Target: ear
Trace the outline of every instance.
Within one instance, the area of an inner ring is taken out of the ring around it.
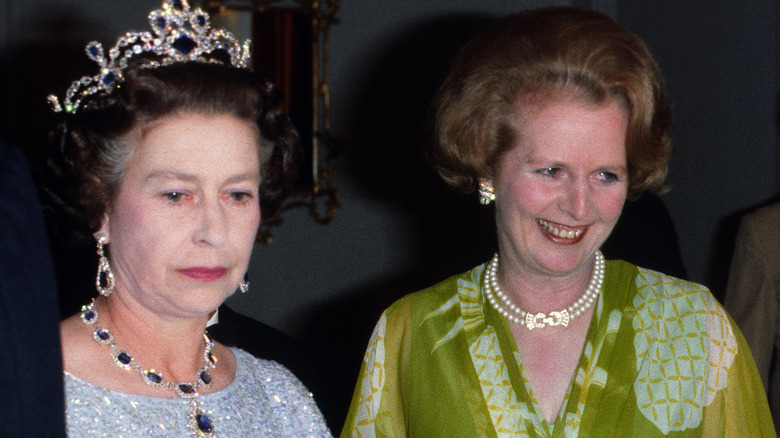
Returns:
[[[99,230],[93,234],[93,235],[97,241],[98,236],[103,236],[106,243],[110,242],[109,223],[109,219],[106,213],[103,218],[101,226]]]

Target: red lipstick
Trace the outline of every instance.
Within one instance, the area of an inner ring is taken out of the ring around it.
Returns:
[[[227,273],[227,269],[222,267],[209,268],[207,267],[193,267],[179,270],[177,271],[193,279],[201,281],[212,281],[217,280],[221,278]]]

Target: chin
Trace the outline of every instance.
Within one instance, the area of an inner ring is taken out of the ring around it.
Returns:
[[[546,263],[543,264],[549,271],[562,274],[571,272],[583,267],[590,267],[589,259],[595,254],[596,250],[578,249],[576,251],[570,252],[567,251],[565,254],[558,253],[549,257]],[[576,249],[573,247],[567,247],[567,248]]]
[[[225,302],[227,298],[231,296],[233,292],[227,293],[222,290],[217,291],[208,289],[201,289],[194,293],[190,292],[185,297],[181,299],[181,305],[189,308],[198,313],[209,313],[216,309]]]

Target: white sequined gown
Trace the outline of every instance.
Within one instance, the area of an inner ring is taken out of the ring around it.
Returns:
[[[213,425],[214,436],[222,438],[277,437],[332,437],[310,392],[289,370],[275,362],[255,358],[243,350],[231,348],[236,357],[237,365],[236,377],[228,387],[217,392],[202,395],[197,398],[201,408],[206,411]],[[70,437],[180,437],[199,436],[188,427],[189,402],[181,398],[171,398],[144,396],[114,392],[92,385],[65,372],[66,418],[67,432]]]

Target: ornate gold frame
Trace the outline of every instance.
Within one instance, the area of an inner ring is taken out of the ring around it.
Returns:
[[[281,213],[292,208],[305,208],[316,222],[325,224],[334,219],[340,206],[338,192],[332,184],[333,171],[331,161],[338,153],[340,148],[330,131],[329,58],[329,34],[330,26],[338,22],[335,16],[339,6],[339,0],[204,0],[204,9],[213,16],[228,12],[245,12],[253,14],[274,11],[290,11],[304,14],[310,19],[311,33],[311,140],[311,149],[304,154],[311,157],[311,175],[303,175],[302,182],[296,185],[290,197],[274,217],[265,219],[258,236],[260,242],[268,242],[272,239],[268,228],[282,222]],[[308,139],[302,139],[305,146],[309,146]]]

